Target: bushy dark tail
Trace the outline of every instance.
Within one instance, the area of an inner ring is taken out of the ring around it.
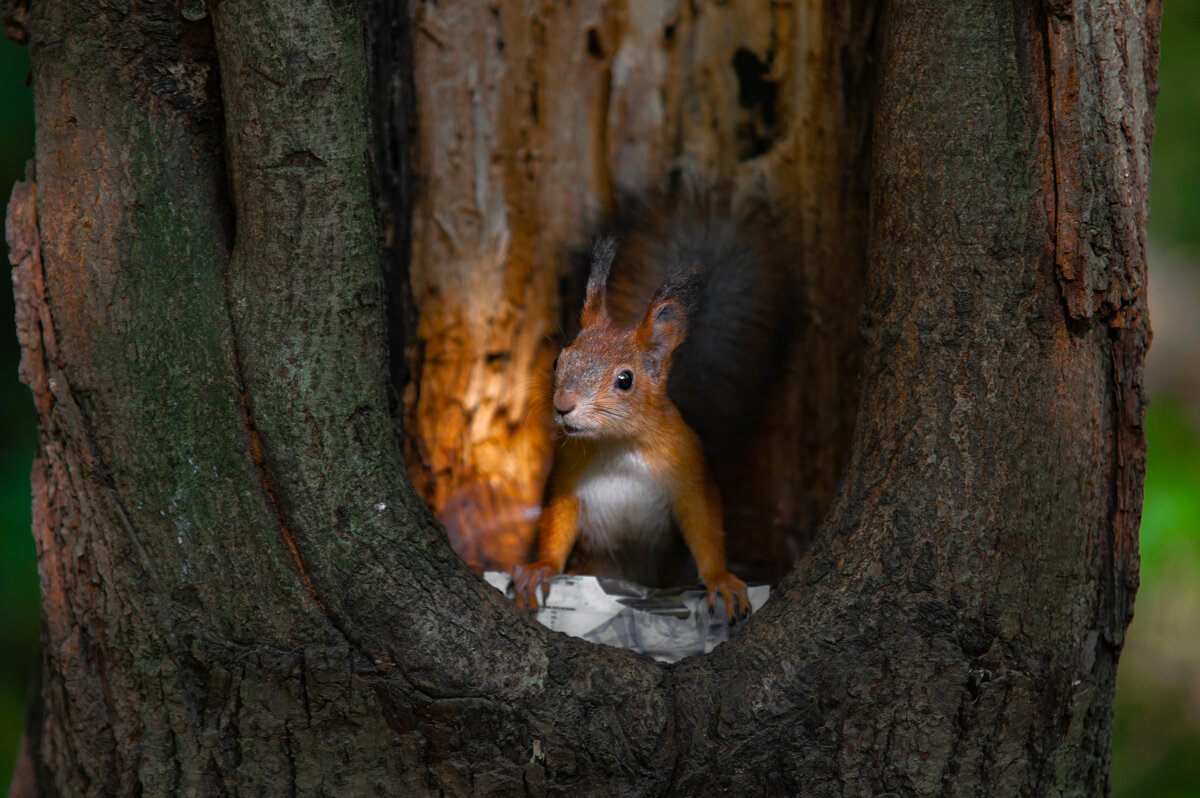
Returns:
[[[680,191],[670,196],[623,200],[615,230],[620,245],[607,288],[609,315],[620,324],[637,324],[655,290],[686,275],[691,287],[687,337],[672,359],[668,392],[690,426],[699,434],[710,457],[719,456],[753,430],[788,361],[786,349],[797,335],[798,303],[790,260],[794,251],[772,226],[752,217],[729,214],[707,193]]]

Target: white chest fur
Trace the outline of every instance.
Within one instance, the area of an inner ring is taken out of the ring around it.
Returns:
[[[665,536],[671,525],[671,503],[668,494],[655,480],[640,453],[629,447],[610,446],[603,449],[591,458],[588,468],[577,483],[576,494],[580,503],[580,527],[592,546],[604,549],[611,548],[627,537],[636,536],[647,544]]]

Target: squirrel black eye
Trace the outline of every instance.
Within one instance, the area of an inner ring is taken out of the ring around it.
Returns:
[[[615,381],[616,388],[625,391],[629,390],[632,386],[633,382],[633,373],[629,370],[624,370],[618,374]]]

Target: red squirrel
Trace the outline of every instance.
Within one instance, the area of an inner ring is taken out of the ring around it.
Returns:
[[[745,583],[727,570],[720,494],[706,461],[706,451],[719,456],[723,438],[736,437],[752,402],[728,400],[753,390],[745,375],[767,367],[774,319],[763,309],[778,302],[777,281],[768,264],[744,239],[741,224],[715,216],[694,202],[676,202],[665,207],[640,209],[642,222],[627,231],[623,241],[613,234],[599,235],[594,242],[579,335],[562,350],[554,365],[553,418],[564,436],[555,456],[540,524],[536,562],[514,570],[516,598],[519,606],[537,607],[537,589],[563,570],[577,542],[588,551],[589,572],[647,583],[659,582],[673,546],[681,535],[707,589],[710,615],[716,593],[722,594],[729,624],[750,613]]]

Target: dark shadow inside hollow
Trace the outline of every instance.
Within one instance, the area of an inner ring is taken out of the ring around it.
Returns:
[[[734,55],[732,66],[737,75],[739,116],[736,133],[738,161],[746,161],[768,152],[778,133],[777,124],[777,84],[768,80],[771,64],[761,60],[751,51],[745,48],[739,48]]]

